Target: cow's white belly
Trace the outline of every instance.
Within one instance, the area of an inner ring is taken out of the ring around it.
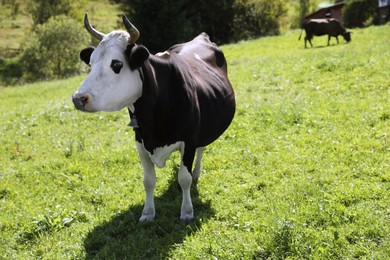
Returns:
[[[155,148],[152,154],[148,152],[149,156],[150,156],[151,160],[156,166],[160,168],[164,167],[169,156],[174,152],[182,148],[182,142],[176,142],[176,143],[162,147]]]

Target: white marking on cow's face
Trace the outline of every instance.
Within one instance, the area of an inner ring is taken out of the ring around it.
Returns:
[[[130,35],[124,31],[113,31],[105,36],[96,49],[92,53],[90,60],[91,71],[79,89],[73,94],[73,98],[83,98],[85,102],[84,110],[88,112],[105,111],[117,111],[127,106],[134,111],[133,103],[142,95],[142,83],[139,71],[137,70],[132,71],[129,66],[125,56],[125,52]]]

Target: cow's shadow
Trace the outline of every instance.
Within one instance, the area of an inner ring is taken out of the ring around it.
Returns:
[[[304,48],[305,50],[314,49],[318,49],[329,48],[336,47],[336,46],[341,44],[342,43],[338,44],[337,43],[333,44],[332,43],[329,45],[315,45],[312,47],[310,46],[306,48]]]
[[[160,196],[155,198],[156,210],[156,219],[151,222],[138,223],[138,220],[142,212],[143,205],[137,205],[127,210],[116,215],[110,221],[98,226],[91,230],[84,241],[84,245],[86,252],[86,259],[154,259],[167,258],[171,250],[178,244],[183,242],[185,238],[196,233],[207,220],[214,215],[209,201],[204,202],[199,198],[196,183],[192,185],[191,191],[196,220],[191,223],[185,223],[179,220],[181,200],[181,190],[176,180],[171,180],[169,188]]]

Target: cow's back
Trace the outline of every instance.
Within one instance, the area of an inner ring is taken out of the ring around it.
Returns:
[[[328,28],[329,28],[328,34],[332,36],[344,35],[343,34],[345,33],[345,29],[342,26],[339,21],[335,19],[331,19],[330,21],[329,19],[329,24]]]
[[[324,35],[337,36],[341,34],[343,34],[344,30],[339,21],[333,18],[325,18],[323,19],[311,19],[303,23],[303,28],[306,32],[307,34],[311,35],[320,36]]]
[[[167,52],[174,52],[182,56],[186,57],[190,59],[194,57],[202,60],[216,69],[221,69],[227,73],[226,60],[221,50],[217,46],[216,44],[210,41],[209,37],[206,33],[202,33],[196,37],[191,41],[184,43],[175,45],[170,48]]]
[[[310,19],[312,20],[305,21],[303,24],[303,28],[306,32],[307,34],[312,35],[320,36],[324,35],[328,33],[328,27],[327,29],[328,24],[328,20],[326,19]]]

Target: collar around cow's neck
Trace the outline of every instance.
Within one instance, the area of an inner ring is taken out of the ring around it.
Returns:
[[[126,126],[129,126],[135,128],[139,128],[139,127],[135,114],[135,110],[134,103],[131,110],[128,106],[128,110],[130,118],[130,123]],[[146,69],[144,64],[142,67],[138,69],[141,79],[142,82],[144,82],[144,71],[142,70]],[[132,111],[133,109],[133,113]]]
[[[136,117],[134,113],[133,114],[129,108],[128,110],[130,118],[130,122],[127,126],[133,127],[134,128],[139,128]]]

